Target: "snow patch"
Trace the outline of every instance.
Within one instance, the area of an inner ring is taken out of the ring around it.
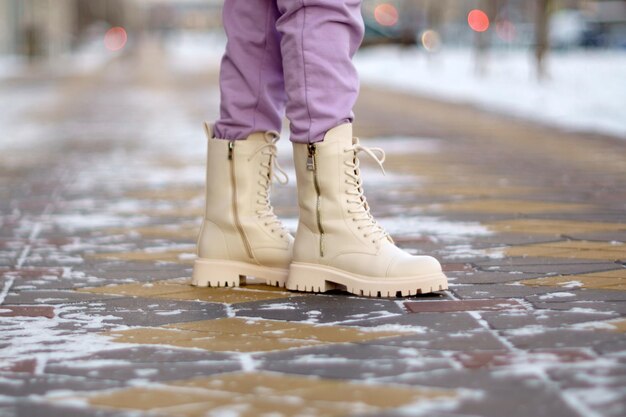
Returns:
[[[544,82],[537,82],[533,76],[533,63],[530,51],[510,50],[491,50],[488,73],[483,78],[476,75],[471,49],[446,49],[435,55],[428,55],[416,48],[411,49],[392,46],[361,49],[354,60],[363,83],[386,87],[404,92],[411,92],[454,102],[469,103],[488,109],[561,127],[570,130],[595,131],[614,135],[626,140],[626,107],[623,102],[626,95],[626,78],[623,74],[626,67],[626,54],[622,51],[590,51],[552,52],[548,59],[550,78]]]

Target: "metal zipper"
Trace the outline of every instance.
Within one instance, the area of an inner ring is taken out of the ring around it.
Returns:
[[[245,247],[247,254],[249,258],[253,258],[252,251],[248,240],[245,234],[239,218],[237,199],[237,191],[235,173],[235,160],[233,156],[235,143],[234,141],[229,141],[228,148],[228,159],[230,162],[230,172],[232,191],[232,206],[234,217],[236,227],[240,235]]]
[[[308,144],[307,147],[308,151],[308,155],[306,165],[308,171],[313,171],[314,186],[316,194],[316,214],[318,231],[320,235],[319,244],[320,257],[324,257],[324,230],[322,225],[321,216],[321,199],[320,190],[317,173],[317,161],[316,144]]]

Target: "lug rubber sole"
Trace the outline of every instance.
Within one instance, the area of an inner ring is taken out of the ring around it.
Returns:
[[[289,275],[286,286],[289,290],[309,292],[324,292],[332,290],[343,290],[355,295],[371,297],[399,297],[423,294],[444,290],[448,288],[447,277],[442,273],[396,278],[388,278],[378,279],[351,273],[324,265],[300,263],[293,262],[290,267]]]
[[[245,278],[249,276],[264,280],[267,285],[285,287],[288,274],[288,270],[279,268],[266,267],[254,264],[236,261],[203,259],[195,259],[191,284],[200,287],[239,287],[242,282],[245,283]]]

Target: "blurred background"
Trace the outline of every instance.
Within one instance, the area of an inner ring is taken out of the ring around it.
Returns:
[[[417,45],[429,52],[443,46],[462,46],[522,48],[533,47],[538,50],[549,45],[557,49],[580,48],[626,48],[626,3],[620,0],[363,0],[363,10],[367,30],[364,45],[395,43],[406,45]],[[109,27],[118,26],[134,36],[144,33],[153,33],[166,36],[182,31],[201,32],[220,30],[221,0],[1,0],[0,5],[0,52],[5,56],[22,56],[31,59],[41,58],[54,59],[76,50],[97,37],[102,38]],[[476,32],[484,32],[488,36],[472,36],[467,30],[468,26]]]
[[[363,0],[363,11],[366,27],[365,41],[356,61],[364,82],[452,101],[473,104],[492,110],[576,130],[593,131],[624,138],[626,130],[626,0]],[[162,48],[173,64],[204,71],[209,64],[216,69],[225,44],[221,26],[221,0],[0,0],[0,81],[35,68],[54,77],[82,68],[93,68],[109,60],[138,53],[147,41]]]

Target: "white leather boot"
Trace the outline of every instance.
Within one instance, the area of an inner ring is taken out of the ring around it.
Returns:
[[[412,256],[395,246],[390,236],[375,220],[370,213],[363,191],[357,153],[363,151],[375,159],[382,169],[385,153],[379,148],[368,148],[359,144],[358,138],[352,138],[352,124],[344,124],[327,131],[323,141],[313,144],[294,144],[294,161],[296,169],[300,215],[294,246],[294,253],[287,284],[287,289],[314,292],[322,292],[334,289],[341,289],[357,295],[390,297],[411,295],[447,289],[447,280],[438,261],[431,256]]]
[[[292,256],[293,239],[275,215],[269,199],[272,178],[277,177],[275,170],[281,172],[287,182],[286,174],[281,170],[276,161],[276,145],[279,135],[274,131],[254,133],[245,140],[234,140],[214,139],[211,125],[205,123],[205,129],[208,139],[208,149],[206,183],[206,210],[198,240],[197,255],[193,270],[192,284],[197,286],[234,287],[239,286],[241,277],[251,276],[265,280],[268,285],[284,286]]]

